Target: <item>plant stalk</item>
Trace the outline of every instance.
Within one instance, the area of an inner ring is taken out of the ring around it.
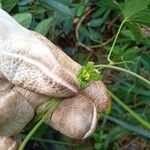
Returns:
[[[99,65],[95,65],[96,68],[108,68],[118,70],[129,74],[143,81],[149,85],[150,85],[150,81],[139,75],[129,70],[115,66],[114,66],[107,64],[101,64]]]
[[[127,19],[124,19],[119,27],[119,28],[116,35],[111,48],[109,53],[107,57],[107,61],[108,60],[110,64],[111,64],[115,63],[110,59],[112,53],[117,40],[121,30],[123,26]]]
[[[49,109],[48,110],[43,117],[34,127],[29,133],[26,137],[21,144],[19,148],[19,150],[24,150],[25,147],[27,143],[30,139],[32,136],[36,131],[42,124],[46,119],[47,117],[51,117],[52,114],[59,104],[60,103],[60,99],[56,98],[54,98],[50,100],[48,106]]]
[[[110,96],[121,106],[128,112],[133,116],[131,117],[133,117],[145,127],[149,129],[150,129],[150,123],[146,121],[142,118],[136,113],[133,111],[124,103],[115,95],[110,91],[108,91]]]

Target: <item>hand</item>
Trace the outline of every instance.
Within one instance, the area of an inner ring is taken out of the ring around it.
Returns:
[[[48,118],[45,122],[62,133],[72,138],[79,139],[85,138],[92,134],[96,126],[98,113],[104,111],[107,106],[110,105],[110,100],[105,87],[102,81],[92,81],[86,89],[82,90],[76,77],[77,74],[81,66],[70,58],[57,47],[44,37],[42,35],[26,29],[21,26],[4,11],[0,9],[0,26],[0,47],[0,61],[1,65],[0,70],[0,80],[1,78],[0,89],[1,102],[0,105],[0,136],[10,136],[19,134],[22,130],[31,120],[35,114],[35,112],[41,112],[45,104],[49,99],[49,97],[57,96],[62,98],[61,102],[50,118]]]

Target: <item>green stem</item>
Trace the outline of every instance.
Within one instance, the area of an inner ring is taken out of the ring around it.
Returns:
[[[29,133],[26,137],[21,144],[19,148],[19,150],[24,150],[25,147],[27,143],[35,132],[36,132],[36,130],[40,127],[47,117],[51,117],[51,116],[53,112],[59,104],[60,103],[60,99],[56,98],[54,98],[50,100],[48,105],[49,109],[45,114],[43,117],[34,127]]]
[[[112,63],[113,65],[113,62],[110,58],[115,45],[118,38],[120,32],[123,26],[127,19],[124,19],[119,28],[116,35],[111,48],[109,53],[107,59],[111,65]]]
[[[112,41],[115,37],[114,35],[112,38],[111,38],[107,41],[100,44],[91,46],[91,48],[98,48],[106,46],[106,45]]]
[[[129,70],[115,66],[109,65],[110,64],[106,65],[108,64],[102,64],[100,65],[95,65],[96,68],[108,68],[118,70],[129,74],[143,81],[149,85],[150,85],[150,81],[139,75]]]
[[[145,127],[149,129],[150,129],[150,123],[146,121],[142,118],[136,113],[133,111],[125,104],[116,96],[112,93],[113,92],[108,91],[111,97],[121,106],[128,112],[139,122]]]
[[[38,138],[34,138],[34,137],[29,140],[32,140],[39,141],[47,143],[60,144],[60,145],[73,146],[77,146],[77,144],[68,143],[60,141],[51,140],[47,139],[43,139],[42,137],[42,139]]]

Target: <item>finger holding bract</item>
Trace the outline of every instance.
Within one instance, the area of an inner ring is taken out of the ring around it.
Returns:
[[[79,139],[90,136],[94,131],[97,123],[97,116],[99,112],[103,112],[109,105],[110,104],[110,100],[105,86],[102,81],[91,81],[91,79],[96,79],[96,80],[100,79],[100,77],[94,67],[94,65],[92,62],[91,66],[87,67],[87,73],[91,73],[89,74],[93,76],[87,82],[88,87],[84,89],[80,90],[80,92],[75,96],[68,98],[64,98],[60,104],[56,109],[52,115],[52,117],[49,117],[46,121],[46,123],[53,127],[54,129],[58,130],[62,133],[72,138]],[[33,32],[33,35],[37,35],[35,36],[44,43],[51,49],[57,60],[60,64],[66,68],[67,68],[77,77],[82,69],[81,65],[76,62],[69,57],[61,50],[48,40],[44,37],[37,33]],[[86,101],[86,105],[89,109],[91,113],[86,113],[83,106],[84,100]],[[46,109],[45,108],[46,104],[43,104],[42,106],[37,109],[37,112],[41,111]],[[96,110],[95,114],[91,118],[93,108],[94,109]],[[84,71],[80,74],[84,76]],[[88,122],[84,121],[81,120],[88,120]],[[74,103],[76,103],[76,108],[74,104]],[[77,117],[80,120],[76,120]],[[89,127],[89,126],[91,126],[91,131]],[[77,81],[80,83],[80,80]],[[79,122],[81,123],[79,126]],[[86,67],[83,67],[84,68],[86,69]]]
[[[92,134],[95,130],[97,124],[98,118],[98,113],[105,111],[110,105],[110,99],[107,92],[105,85],[100,81],[91,81],[88,87],[82,90],[75,96],[68,98],[64,98],[60,104],[53,113],[53,114],[48,117],[47,118],[45,122],[57,130],[71,138],[77,139],[81,139],[86,138]],[[38,110],[37,108],[37,113],[43,112],[46,108],[47,104],[45,102],[43,105],[39,106]]]
[[[98,113],[105,111],[105,110],[110,104],[110,100],[107,93],[106,89],[104,85],[101,81],[94,81],[89,83],[91,84],[85,89],[81,91],[75,96],[68,98],[63,98],[60,104],[53,113],[52,115],[48,116],[45,122],[57,130],[71,138],[76,139],[81,139],[86,138],[92,134],[95,130],[97,124],[98,118]],[[48,102],[47,102],[38,107],[39,108],[35,111],[38,113],[44,112],[46,109]]]
[[[93,81],[87,80],[86,83],[87,88],[85,88],[84,92],[89,94],[88,95],[91,97],[92,102],[93,100],[95,104],[98,108],[99,113],[100,112],[106,109],[104,108],[111,104],[109,96],[107,92],[107,89],[102,81],[98,79],[101,79],[101,75],[99,75],[98,71],[94,69],[94,64],[90,62],[89,65],[85,66],[82,67],[82,66],[69,57],[61,50],[50,41],[38,33],[34,32],[31,33],[34,35],[41,41],[49,47],[52,51],[57,60],[61,65],[69,70],[79,79],[78,81],[79,83],[83,81],[82,75],[83,73],[83,77],[85,75],[85,79],[86,77],[86,76],[84,73],[84,70],[87,71],[86,73],[93,73],[89,75],[93,75],[91,79],[95,79],[100,81]],[[81,75],[81,78],[78,77]]]

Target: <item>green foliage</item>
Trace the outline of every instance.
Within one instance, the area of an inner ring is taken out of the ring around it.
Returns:
[[[81,87],[85,88],[90,84],[88,83],[92,80],[96,80],[95,81],[102,79],[101,78],[100,72],[96,69],[95,70],[94,63],[92,62],[88,62],[87,64],[80,69],[78,74],[77,77],[81,86]]]
[[[51,18],[47,18],[49,19],[45,19],[40,22],[35,29],[35,31],[41,33],[39,34],[46,35],[47,34],[49,30],[51,25],[52,25],[53,21],[53,19]]]
[[[148,4],[149,6],[150,2],[149,0],[143,0],[145,1],[141,0],[128,0],[124,2],[122,8],[122,12],[124,16],[124,18],[127,18],[132,21],[132,20],[135,16],[138,17],[138,13],[144,11],[148,9]]]
[[[0,0],[0,8],[2,8],[2,4]]]
[[[139,127],[133,125],[129,123],[123,121],[119,119],[113,118],[115,117],[107,116],[105,117],[110,120],[111,120],[111,121],[116,123],[125,128],[125,129],[129,129],[128,130],[139,134],[148,138],[150,138],[150,131]]]
[[[19,14],[15,14],[13,17],[17,22],[26,28],[30,28],[29,27],[32,21],[32,17],[31,13],[17,13]]]
[[[85,5],[81,3],[79,3],[77,7],[77,10],[76,14],[79,18],[80,17],[83,15],[85,9]]]
[[[40,2],[45,2],[48,6],[49,8],[49,6],[53,8],[53,9],[58,11],[60,13],[64,13],[62,14],[66,15],[64,14],[72,16],[72,13],[68,6],[59,1],[55,0],[45,0]]]
[[[9,12],[14,8],[12,7],[16,7],[14,6],[20,1],[18,0],[1,0],[2,6],[3,9]]]

